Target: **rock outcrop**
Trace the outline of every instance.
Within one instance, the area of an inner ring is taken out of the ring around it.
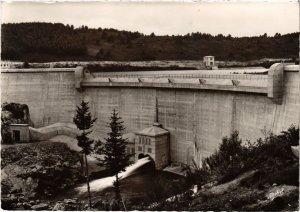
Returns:
[[[10,143],[11,141],[11,135],[9,131],[9,125],[12,124],[28,124],[28,125],[33,127],[34,125],[30,118],[29,110],[28,105],[24,104],[14,103],[8,103],[6,102],[1,105],[2,109],[1,116],[1,135],[2,139],[1,142],[4,143]]]
[[[45,197],[50,197],[55,194],[76,184],[81,179],[80,170],[80,154],[69,149],[65,143],[41,142],[39,143],[17,145],[2,149],[1,152],[2,157],[1,164],[2,169],[1,172],[2,180],[1,178],[2,201],[4,206],[3,209],[13,209],[17,208],[17,204],[21,202],[23,197],[35,199],[34,200]],[[12,194],[14,198],[10,198]]]
[[[14,103],[8,103],[6,102],[2,104],[2,112],[1,116],[9,120],[10,124],[11,123],[28,124],[30,126],[34,126],[34,125],[30,118],[29,108],[28,105],[24,104]]]

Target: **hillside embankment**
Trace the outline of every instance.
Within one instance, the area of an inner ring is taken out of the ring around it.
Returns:
[[[145,209],[148,210],[178,210],[179,207],[182,210],[195,211],[202,210],[206,211],[225,210],[231,211],[231,210],[254,211],[299,211],[299,201],[298,203],[299,191],[298,186],[273,183],[274,184],[266,184],[264,187],[258,186],[256,177],[260,174],[256,171],[251,171],[227,183],[217,185],[211,184],[204,185],[203,188],[194,192],[191,190],[163,201],[152,204]],[[286,174],[290,174],[286,172],[280,174]],[[262,181],[267,178],[261,178]]]
[[[299,155],[295,155],[291,149],[291,146],[299,146],[299,129],[292,126],[286,131],[284,131],[277,135],[271,134],[265,138],[259,139],[253,143],[243,144],[236,131],[229,137],[224,137],[217,151],[209,157],[204,160],[201,168],[195,164],[193,169],[188,169],[186,180],[192,184],[193,189],[164,200],[159,201],[147,206],[145,210],[182,210],[195,211],[202,210],[206,211],[223,210],[252,211],[299,211]]]
[[[81,181],[81,157],[79,153],[69,149],[66,144],[46,141],[44,142],[25,144],[19,144],[2,146],[1,155],[1,195],[2,209],[11,210],[19,209],[20,210],[29,209],[34,210],[38,208],[40,203],[44,203],[44,200],[52,197]]]

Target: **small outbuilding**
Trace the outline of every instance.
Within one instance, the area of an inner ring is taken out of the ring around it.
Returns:
[[[148,155],[154,160],[156,168],[158,169],[162,169],[168,165],[170,161],[170,148],[169,135],[169,131],[166,130],[162,128],[162,126],[158,123],[154,123],[153,126],[144,129],[136,133],[135,148],[135,156],[136,160]]]
[[[11,134],[12,137],[12,141],[17,143],[22,142],[30,142],[30,141],[29,124],[10,124],[10,126],[9,130]]]
[[[215,63],[214,56],[204,56],[203,58],[203,62],[206,67],[211,67],[215,66]]]

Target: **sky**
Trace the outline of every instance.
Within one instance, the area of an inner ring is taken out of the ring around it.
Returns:
[[[299,3],[295,2],[278,3],[262,2],[249,3],[233,2],[228,3],[220,2],[181,3],[177,2],[110,2],[62,2],[58,3],[16,2],[9,3],[5,2],[1,4],[1,23],[8,23],[31,22],[56,22],[67,24],[71,24],[77,27],[84,25],[93,28],[114,28],[120,30],[138,31],[145,34],[149,34],[153,32],[157,35],[182,35],[193,32],[209,33],[213,35],[222,34],[226,35],[230,34],[236,37],[261,35],[265,33],[272,36],[277,32],[283,34],[294,32],[299,32]]]

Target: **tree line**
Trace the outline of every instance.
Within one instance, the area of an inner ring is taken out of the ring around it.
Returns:
[[[129,140],[122,137],[125,129],[123,122],[114,108],[112,112],[108,126],[110,128],[110,132],[108,134],[108,138],[105,138],[106,142],[104,143],[99,140],[95,141],[87,136],[92,132],[91,128],[93,127],[94,122],[96,122],[97,118],[93,118],[89,110],[88,102],[82,101],[80,105],[81,106],[77,106],[75,118],[74,116],[73,121],[77,127],[80,131],[80,133],[77,137],[78,145],[81,149],[81,153],[83,153],[85,164],[85,173],[87,188],[89,205],[89,209],[92,209],[92,204],[89,180],[89,173],[87,157],[89,155],[92,153],[96,153],[98,155],[104,155],[103,159],[98,158],[99,164],[106,168],[110,173],[114,174],[115,178],[113,184],[115,192],[115,197],[112,202],[112,206],[113,210],[122,210],[127,209],[122,207],[122,200],[120,188],[121,183],[119,173],[125,170],[126,167],[131,164],[130,160],[131,154],[126,153],[126,148]]]
[[[219,34],[215,36],[207,33],[195,32],[184,35],[172,35],[158,36],[153,33],[146,35],[138,32],[122,31],[114,29],[100,28],[96,29],[83,26],[76,28],[72,25],[66,25],[59,23],[44,23],[35,22],[31,23],[20,23],[2,24],[1,34],[2,32],[2,48],[1,57],[5,60],[17,60],[33,62],[45,62],[67,60],[111,60],[130,61],[153,60],[202,60],[203,56],[208,55],[215,55],[217,60],[233,60],[244,61],[265,58],[298,58],[299,36],[298,32],[282,35],[278,32],[273,36],[264,35],[249,37],[234,37],[230,35],[225,35]]]

